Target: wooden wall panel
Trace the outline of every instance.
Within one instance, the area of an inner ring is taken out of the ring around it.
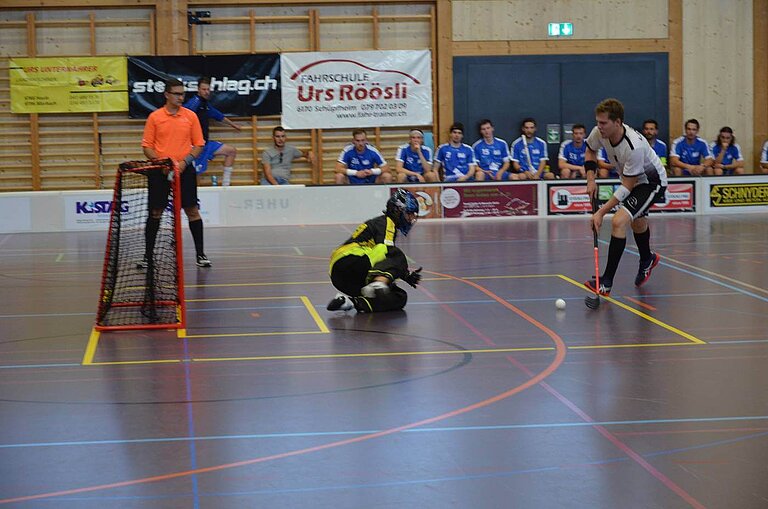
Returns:
[[[727,125],[733,128],[736,138],[743,150],[745,161],[752,161],[753,151],[752,145],[754,106],[753,79],[753,0],[736,0],[725,3],[718,0],[683,0],[683,118],[697,118],[701,124],[700,136],[709,141],[714,141],[720,128]],[[752,172],[751,164],[747,164],[746,172]]]
[[[548,22],[572,22],[574,26],[574,39],[661,39],[667,37],[667,0],[649,0],[642,2],[633,2],[617,0],[550,0],[546,2],[525,0],[454,0],[452,4],[453,14],[453,41],[493,40],[548,40],[547,27]]]
[[[768,138],[768,0],[753,0],[753,50],[754,54],[753,63],[754,72],[753,79],[754,103],[753,131],[752,144],[754,152],[752,162],[755,172],[760,172],[759,164],[762,146]]]

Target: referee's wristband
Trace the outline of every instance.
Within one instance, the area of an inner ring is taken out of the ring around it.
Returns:
[[[590,172],[596,172],[597,170],[597,165],[596,161],[588,160],[590,161],[585,161],[584,166],[585,171]]]
[[[623,202],[629,195],[630,194],[630,190],[621,184],[616,190],[613,195],[619,202]]]

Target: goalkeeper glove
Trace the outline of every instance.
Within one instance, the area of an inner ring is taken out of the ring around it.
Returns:
[[[422,277],[420,273],[422,271],[422,267],[420,267],[416,270],[408,273],[408,274],[403,280],[415,289],[420,282]]]

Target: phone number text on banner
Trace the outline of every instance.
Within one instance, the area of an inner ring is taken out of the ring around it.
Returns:
[[[287,53],[281,55],[282,91],[282,125],[289,129],[330,128],[343,128],[432,125],[432,100],[431,55],[428,50],[414,51],[394,51],[329,52]]]
[[[45,57],[43,58],[12,58],[9,62],[9,68],[11,95],[11,110],[13,114],[28,113],[108,112],[128,110],[127,90],[126,57]]]

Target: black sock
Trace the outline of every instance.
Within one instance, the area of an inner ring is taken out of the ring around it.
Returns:
[[[645,232],[641,233],[634,233],[634,238],[636,242],[641,261],[645,261],[650,259],[651,255],[650,244],[650,232],[648,227]]]
[[[612,282],[624,250],[626,243],[626,238],[618,238],[614,236],[611,236],[608,257],[603,277],[605,279]]]
[[[189,228],[192,235],[195,246],[197,256],[200,256],[204,254],[203,243],[203,219],[199,219],[194,221],[189,221]]]
[[[150,215],[146,220],[145,237],[145,259],[150,260],[155,247],[156,239],[160,226],[160,218],[155,218]]]

